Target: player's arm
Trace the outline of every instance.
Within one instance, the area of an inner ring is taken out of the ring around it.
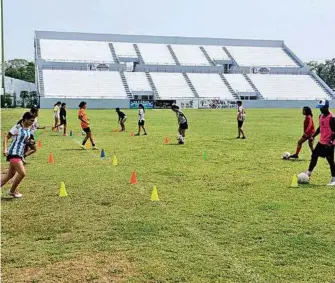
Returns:
[[[320,127],[318,127],[312,137],[313,139],[320,134]]]
[[[3,155],[6,156],[8,155],[8,150],[7,145],[8,147],[8,141],[12,136],[13,135],[9,132],[8,134],[4,136],[3,143]]]
[[[304,136],[305,134],[307,138],[307,133],[310,133],[311,129],[312,129],[313,121],[312,119],[314,118],[310,117],[308,119],[308,124],[305,131]]]
[[[333,133],[331,139],[330,143],[333,144],[333,143],[335,139],[335,117],[331,117],[333,118],[330,120],[330,126],[332,130]]]

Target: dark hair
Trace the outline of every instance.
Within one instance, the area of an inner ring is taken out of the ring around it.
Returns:
[[[138,108],[142,108],[145,113],[144,105],[142,104],[137,105],[140,107]]]
[[[175,105],[172,105],[171,108],[172,110],[177,109],[178,111],[179,107],[180,106]]]
[[[34,107],[30,109],[30,112],[35,115],[39,110],[38,108]]]
[[[22,118],[22,121],[27,120],[34,118],[36,117],[30,112],[25,112]]]
[[[242,101],[238,100],[237,103],[237,105],[242,105]]]
[[[61,101],[59,101],[55,104],[53,105],[55,106],[61,104]]]
[[[115,109],[118,113],[120,110],[120,108],[118,107]]]
[[[81,103],[80,101],[79,108],[81,108],[88,103],[84,102],[86,101],[82,101]]]
[[[62,107],[66,106],[66,103],[62,103],[61,106]]]
[[[310,107],[307,106],[303,107],[303,109],[304,115],[308,116],[309,115],[313,117],[312,111]]]

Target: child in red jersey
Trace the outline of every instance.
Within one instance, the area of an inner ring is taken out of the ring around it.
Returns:
[[[312,111],[310,107],[305,106],[304,108],[303,106],[302,114],[305,115],[304,126],[304,133],[300,140],[298,142],[296,153],[290,156],[289,158],[299,158],[299,154],[301,150],[303,143],[307,141],[308,139],[308,143],[312,153],[313,151],[313,138],[312,138],[315,132],[313,117]]]

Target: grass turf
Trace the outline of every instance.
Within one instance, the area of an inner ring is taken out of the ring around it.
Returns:
[[[302,133],[302,117],[300,109],[283,110],[249,109],[245,128],[247,140],[235,140],[237,133],[234,110],[184,110],[189,122],[185,146],[176,146],[177,124],[175,114],[169,110],[146,110],[148,136],[132,137],[129,133],[137,131],[137,111],[128,110],[127,133],[111,132],[117,125],[117,116],[113,110],[88,110],[93,134],[98,146],[106,151],[106,160],[101,160],[99,151],[81,150],[79,146],[82,137],[76,110],[68,110],[68,128],[73,130],[75,137],[63,137],[50,130],[52,122],[52,110],[40,110],[40,125],[49,126],[47,130],[37,131],[43,147],[34,155],[28,158],[27,175],[19,190],[25,195],[20,201],[7,198],[7,184],[2,193],[2,282],[335,282],[335,190],[327,187],[330,175],[326,160],[320,159],[310,184],[293,189],[289,187],[292,175],[307,170],[310,154],[307,143],[303,148],[300,161],[282,161],[281,156],[284,151],[294,151],[298,139]],[[2,110],[2,135],[19,120],[23,110]],[[61,180],[65,182],[69,196],[61,199],[57,195]],[[153,185],[157,186],[160,202],[150,202],[150,196]],[[137,173],[138,185],[128,184],[133,170]],[[119,165],[116,169],[112,166],[113,153],[117,156]],[[55,164],[47,164],[50,152],[54,155]],[[165,136],[170,138],[170,144],[164,145]],[[8,166],[2,158],[2,168]],[[205,151],[208,159],[202,159]]]

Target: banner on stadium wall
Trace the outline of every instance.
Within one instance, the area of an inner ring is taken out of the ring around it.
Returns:
[[[199,102],[198,108],[201,109],[217,109],[228,108],[232,108],[236,106],[236,102],[234,101],[225,100],[215,99],[200,99]]]
[[[154,108],[155,102],[154,100],[130,100],[130,108],[133,109],[138,108],[139,104],[143,104],[144,108],[146,109],[150,109]]]
[[[176,104],[176,100],[157,100],[156,99],[154,108],[161,109],[170,109],[173,104]]]
[[[185,109],[185,108],[196,109],[198,108],[198,104],[199,100],[197,99],[178,99],[176,103],[179,107]]]
[[[259,68],[255,67],[251,67],[253,68],[250,68],[250,73],[253,74],[270,74],[270,68],[263,67]]]
[[[109,64],[102,63],[100,64],[91,63],[87,64],[87,70],[90,71],[109,71]]]

